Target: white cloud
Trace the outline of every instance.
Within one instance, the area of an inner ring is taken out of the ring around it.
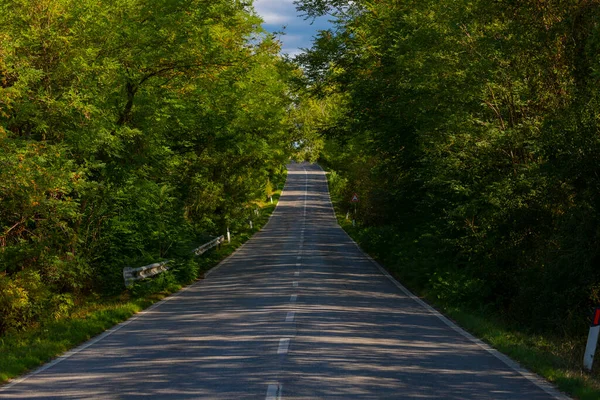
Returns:
[[[282,54],[286,54],[292,58],[304,52],[302,52],[302,51],[297,48],[282,48],[281,53]]]
[[[264,21],[264,28],[270,32],[281,31],[284,26],[286,34],[279,38],[283,44],[282,53],[293,55],[300,53],[300,48],[310,48],[312,39],[316,34],[318,29],[325,29],[330,26],[326,18],[320,19],[313,24],[298,15],[293,0],[255,0],[254,7],[258,15],[262,17]]]
[[[262,18],[264,20],[265,24],[284,24],[290,21],[290,17],[282,14],[275,13],[275,12],[264,11],[259,13],[259,14]]]
[[[259,15],[263,18],[266,24],[278,24],[288,22],[296,16],[295,11],[295,7],[293,4],[293,0],[256,0],[254,3],[254,8]]]
[[[286,43],[289,46],[294,46],[294,47],[302,45],[306,40],[306,38],[304,35],[300,35],[286,34],[281,37]]]

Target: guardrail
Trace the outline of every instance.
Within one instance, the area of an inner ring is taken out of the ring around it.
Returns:
[[[166,261],[136,268],[125,267],[123,270],[123,277],[125,282],[125,286],[128,287],[132,285],[134,281],[139,280],[153,276],[168,270],[167,264],[173,260],[168,260]],[[193,253],[198,256],[204,253],[208,250],[219,245],[224,242],[224,236],[222,235],[209,242],[202,245],[194,250]]]
[[[123,277],[125,282],[125,286],[129,287],[133,282],[133,281],[142,279],[147,278],[168,270],[168,267],[165,265],[172,261],[170,260],[162,262],[136,268],[125,267],[123,270]]]
[[[224,242],[224,236],[222,235],[213,240],[193,250],[193,253],[197,256],[202,254],[208,250],[219,245]]]

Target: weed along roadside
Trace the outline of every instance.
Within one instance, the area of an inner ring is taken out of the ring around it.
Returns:
[[[392,260],[392,255],[400,252],[397,248],[393,248],[393,242],[401,242],[400,233],[387,226],[383,232],[363,225],[359,221],[354,225],[351,218],[347,218],[348,210],[353,206],[350,197],[352,190],[346,187],[347,180],[330,170],[327,174],[328,183],[338,222],[343,229],[370,255],[375,259],[391,274],[414,293],[455,321],[461,327],[519,363],[524,367],[550,381],[560,390],[578,399],[587,400],[600,400],[600,364],[590,373],[584,371],[582,361],[586,340],[587,331],[578,337],[535,333],[516,325],[487,309],[478,309],[469,305],[440,296],[434,289],[426,289],[418,283],[427,277],[413,276],[411,271],[404,270],[401,264]],[[425,256],[421,262],[428,262]]]
[[[44,321],[26,330],[15,332],[9,332],[0,337],[0,384],[5,384],[10,380],[38,367],[60,355],[122,322],[197,280],[203,279],[206,273],[231,254],[264,226],[275,209],[282,191],[278,190],[271,193],[272,199],[253,203],[253,209],[258,209],[258,213],[253,213],[253,230],[244,224],[237,229],[230,232],[231,243],[225,239],[222,243],[198,256],[191,254],[186,258],[178,258],[169,263],[170,268],[148,279],[131,282],[130,286],[120,294],[110,297],[91,295],[75,306],[67,316],[53,320]]]

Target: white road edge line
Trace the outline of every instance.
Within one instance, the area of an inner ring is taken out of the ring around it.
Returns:
[[[554,386],[539,376],[524,368],[504,354],[495,349],[486,343],[475,337],[457,325],[428,304],[415,295],[406,288],[393,277],[355,242],[346,231],[339,227],[364,256],[386,277],[407,296],[416,302],[452,329],[501,361],[510,368],[524,377],[545,392],[558,400],[571,400],[571,398],[558,391]],[[329,195],[329,202],[337,223],[337,217],[331,201],[331,197]],[[328,183],[325,176],[327,187],[329,193]],[[324,175],[326,173],[321,169]]]
[[[99,335],[77,347],[68,351],[54,360],[49,362],[29,373],[17,379],[9,381],[9,383],[1,387],[0,388],[0,392],[7,390],[16,385],[36,375],[41,373],[50,368],[62,362],[88,348],[130,324],[145,314],[150,312],[164,303],[177,297],[182,293],[194,286],[196,284],[191,284],[170,296],[156,303],[144,310],[136,314],[130,318],[105,331]]]
[[[185,287],[168,297],[154,304],[148,308],[136,314],[130,318],[116,325],[93,338],[59,356],[55,359],[47,363],[27,374],[13,380],[9,380],[7,384],[0,386],[0,392],[5,391],[22,382],[60,363],[84,350],[116,332],[145,314],[155,309],[165,302],[171,300],[187,290],[197,285],[203,283],[201,282],[191,284]],[[231,254],[214,267],[204,274],[204,280],[211,274],[219,269],[231,259],[236,253],[244,248],[252,239],[252,237],[244,243]],[[278,208],[281,201],[278,201],[272,214],[267,223],[261,229],[261,231],[269,226],[272,220],[272,216],[276,214]],[[280,200],[284,195],[287,184],[287,178],[286,183],[280,194]]]
[[[277,354],[287,354],[289,349],[290,341],[290,339],[288,338],[281,338],[279,342],[279,346],[277,352]]]
[[[539,376],[522,367],[516,362],[486,343],[475,337],[457,325],[428,304],[416,296],[406,288],[393,277],[355,242],[342,227],[338,225],[339,227],[350,240],[369,261],[385,276],[406,295],[430,312],[452,329],[466,338],[470,340],[489,353],[501,361],[510,368],[524,377],[548,394],[559,400],[571,400],[571,398],[558,391],[555,387]],[[337,216],[330,196],[328,195],[332,213],[337,223]],[[319,166],[323,175],[325,176],[325,181],[327,186],[328,194],[330,193],[325,171]]]
[[[545,392],[558,400],[570,400],[572,399],[559,391],[552,385],[536,374],[524,368],[510,358],[474,336],[463,329],[450,320],[438,311],[413,294],[394,278],[374,260],[369,256],[370,261],[393,283],[405,294],[425,308],[431,313],[452,329],[473,342],[481,348],[492,355],[537,386]],[[355,243],[357,247],[360,247]]]
[[[268,386],[265,400],[279,400],[281,399],[282,389],[282,385],[280,384],[269,384]]]
[[[227,257],[214,267],[212,268],[204,274],[204,279],[208,278],[210,275],[218,270],[223,266],[238,252],[244,248],[247,244],[251,242],[254,236],[254,234],[252,237],[235,250]],[[286,176],[286,182],[282,190],[278,201],[272,213],[267,222],[259,231],[259,232],[264,230],[268,227],[272,220],[272,218],[277,212],[282,199],[286,190],[287,185],[288,181]]]

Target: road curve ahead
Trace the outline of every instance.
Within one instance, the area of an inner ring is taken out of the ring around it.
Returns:
[[[525,376],[442,319],[383,274],[373,262],[362,253],[337,224],[331,206],[325,175],[317,165],[291,163],[284,193],[268,225],[202,281],[175,295],[37,371],[0,389],[0,399],[56,399],[60,398],[97,399],[138,399],[144,397],[184,399],[520,399],[534,400],[566,398],[531,375]]]

